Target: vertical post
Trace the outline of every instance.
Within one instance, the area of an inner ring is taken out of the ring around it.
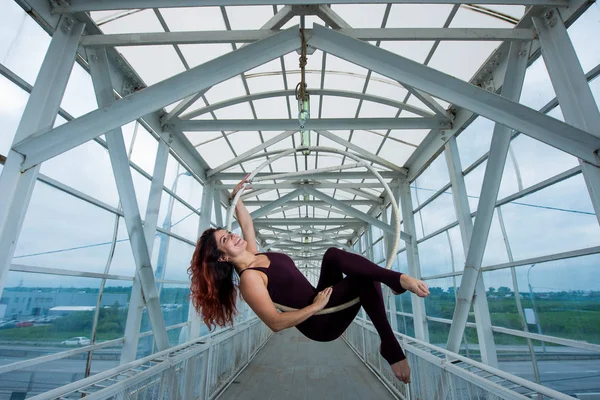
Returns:
[[[169,148],[165,142],[159,141],[150,190],[144,223],[144,234],[148,248],[148,253],[152,255],[162,195],[169,153]],[[143,311],[145,304],[143,297],[140,279],[136,276],[134,276],[124,335],[125,339],[121,355],[120,364],[124,364],[131,361],[135,360],[136,356]]]
[[[213,190],[214,205],[215,217],[217,226],[224,226],[224,222],[223,219],[221,202],[220,197],[220,193],[218,189]]]
[[[464,254],[468,254],[473,228],[466,188],[459,155],[455,137],[452,137],[445,146],[445,154],[452,187],[452,194],[456,213],[459,223],[463,246]],[[483,278],[483,274],[479,274],[475,288],[473,303],[474,307],[477,333],[481,354],[482,362],[497,368],[497,356],[489,310]]]
[[[407,258],[409,275],[417,279],[421,279],[421,271],[418,250],[416,230],[409,182],[405,179],[399,179],[398,196],[400,200],[405,232],[413,237],[411,242],[406,244]],[[412,302],[415,337],[421,341],[429,342],[429,337],[424,300],[411,292],[411,302]]]
[[[24,111],[13,141],[13,145],[25,139],[34,134],[50,130],[53,126],[75,61],[79,41],[85,25],[81,23],[77,23],[68,16],[63,16],[59,22],[57,30],[55,31]],[[13,256],[24,218],[28,207],[39,170],[39,165],[24,172],[21,171],[21,165],[27,156],[10,149],[0,179],[0,247],[0,294],[1,294]]]
[[[119,127],[105,134],[111,164],[123,210],[126,225],[134,259],[136,265],[137,277],[139,278],[156,344],[159,350],[164,350],[169,347],[168,338],[153,272],[147,241],[143,227],[135,192],[131,171],[121,128]],[[99,107],[104,107],[114,102],[115,98],[111,81],[107,56],[105,48],[88,49],[88,61],[90,65],[92,79]]]
[[[544,17],[533,18],[534,25],[538,33],[541,45],[542,55],[564,117],[568,124],[586,131],[600,138],[600,113],[563,21],[558,10],[554,9],[545,13]],[[583,174],[597,218],[600,224],[600,168],[579,159]]]
[[[482,187],[477,212],[477,217],[471,235],[466,256],[466,260],[450,331],[446,348],[451,351],[458,352],[475,292],[476,286],[481,288],[480,277],[480,270],[486,245],[505,164],[507,158],[511,135],[511,129],[496,122]],[[529,43],[512,42],[510,46],[504,82],[501,92],[502,96],[518,103],[527,66]],[[483,310],[478,313],[483,316]],[[476,307],[482,306],[478,302]]]
[[[205,183],[203,190],[200,214],[200,220],[198,230],[198,238],[202,233],[202,232],[210,227],[214,189],[214,182],[210,181]],[[202,324],[202,321],[191,300],[189,306],[188,318],[189,324],[186,329],[182,329],[182,335],[180,338],[180,343],[199,337],[200,328]]]

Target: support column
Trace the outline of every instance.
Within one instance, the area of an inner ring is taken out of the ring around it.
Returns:
[[[167,333],[154,277],[150,253],[142,223],[125,145],[121,128],[118,127],[105,134],[111,164],[123,210],[126,225],[134,259],[136,266],[137,276],[140,282],[154,336],[155,342],[159,351],[169,348]],[[116,101],[111,81],[106,52],[104,48],[87,50],[87,53],[97,100],[99,107],[106,107]]]
[[[211,181],[206,183],[203,189],[199,227],[198,228],[198,237],[200,237],[203,232],[210,227],[213,200],[214,188],[214,182]],[[188,318],[189,324],[186,329],[182,329],[179,342],[182,343],[199,337],[200,328],[203,322],[200,316],[193,305],[191,300],[189,304]]]
[[[214,191],[213,189],[213,197],[214,205],[215,217],[217,226],[223,227],[224,225],[221,202],[220,194],[219,190],[215,189]]]
[[[596,137],[600,137],[600,114],[589,85],[565,26],[558,10],[554,9],[546,13],[544,17],[532,18],[538,32],[541,45],[542,55],[545,63],[566,123],[588,132]],[[600,224],[600,168],[579,159],[583,174],[597,218]]]
[[[84,28],[84,24],[76,22],[68,16],[63,16],[60,21],[55,31],[24,111],[13,141],[13,145],[42,132],[52,129],[73,67],[80,38]],[[26,160],[23,155],[11,149],[8,154],[7,159],[0,178],[0,203],[0,294],[1,294],[14,253],[16,245],[25,215],[29,204],[40,166],[36,165],[21,174],[21,164]]]
[[[508,152],[511,135],[511,129],[497,122],[495,126],[477,210],[477,214],[466,254],[466,260],[450,331],[446,348],[451,351],[458,352],[475,292],[480,276],[480,270],[487,241]],[[504,84],[501,91],[502,97],[515,102],[519,100],[527,66],[528,52],[528,43],[512,42],[510,46]],[[481,309],[479,314],[484,315]]]
[[[452,137],[447,143],[445,149],[445,154],[452,187],[452,192],[455,209],[459,224],[463,246],[464,254],[468,254],[468,247],[471,242],[473,227],[468,200],[466,188],[456,141],[456,137]],[[481,354],[482,362],[497,368],[497,357],[496,348],[494,340],[485,287],[482,274],[479,274],[476,284],[473,301],[479,346]]]
[[[164,183],[169,152],[169,148],[165,142],[159,141],[150,190],[144,223],[144,234],[148,248],[148,254],[152,254]],[[136,359],[138,343],[143,311],[145,304],[140,279],[135,275],[132,288],[124,335],[125,339],[120,360],[121,365]]]
[[[400,199],[404,229],[405,232],[412,237],[411,241],[406,243],[406,247],[409,275],[417,279],[421,279],[421,271],[418,251],[416,229],[414,218],[412,201],[409,183],[406,179],[400,179],[399,182],[398,196]],[[415,334],[416,338],[429,343],[429,337],[424,300],[411,292],[411,297]]]

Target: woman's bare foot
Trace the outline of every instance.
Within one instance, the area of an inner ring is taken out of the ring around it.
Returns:
[[[428,287],[426,283],[420,280],[413,278],[406,274],[402,274],[400,278],[400,283],[403,288],[415,294],[420,297],[425,297],[430,294]],[[392,291],[395,295],[399,293]]]
[[[410,367],[408,363],[407,359],[405,359],[390,365],[392,370],[397,378],[401,381],[407,384],[410,383]]]

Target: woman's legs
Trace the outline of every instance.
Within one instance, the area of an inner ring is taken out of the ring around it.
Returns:
[[[360,303],[369,316],[381,339],[381,353],[384,358],[390,364],[403,360],[405,357],[388,322],[380,284],[382,282],[399,291],[404,291],[400,285],[400,273],[390,271],[380,267],[363,257],[332,248],[327,251],[323,259],[319,281],[317,288],[318,292],[329,286],[333,286],[333,292],[327,307],[334,307],[347,302],[356,297],[360,297]],[[308,324],[298,328],[308,337],[315,340],[332,340],[340,335],[357,315],[358,307],[354,306],[349,309],[326,315],[313,317],[307,320]],[[348,277],[342,278],[344,272]]]
[[[331,277],[343,274],[350,276],[354,276],[382,283],[386,285],[396,292],[401,293],[407,291],[400,285],[400,279],[401,273],[383,268],[375,264],[364,257],[359,255],[334,248],[329,248],[324,255],[321,268],[321,276],[317,290],[322,290],[331,284],[320,287],[321,280],[324,276]]]

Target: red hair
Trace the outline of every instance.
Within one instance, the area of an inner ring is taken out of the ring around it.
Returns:
[[[218,261],[223,254],[218,248],[214,233],[222,228],[209,228],[203,232],[197,243],[188,272],[191,278],[191,297],[192,303],[208,328],[212,330],[214,325],[223,326],[233,323],[233,318],[237,313],[236,305],[237,289],[233,281],[233,274],[234,268],[233,263]]]

